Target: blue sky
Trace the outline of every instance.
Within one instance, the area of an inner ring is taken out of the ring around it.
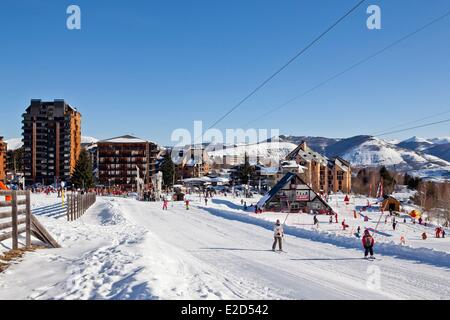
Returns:
[[[165,144],[170,144],[170,133],[177,128],[193,129],[193,120],[203,120],[206,128],[357,2],[353,0],[271,0],[140,0],[90,1],[2,0],[0,4],[0,101],[1,119],[0,134],[8,138],[21,136],[21,115],[33,97],[48,100],[62,98],[80,109],[83,116],[83,135],[105,138],[130,133]],[[450,110],[450,18],[447,18],[375,59],[252,125],[256,128],[279,128],[282,134],[342,137],[373,133],[395,125]],[[358,10],[267,86],[220,124],[217,128],[238,128],[268,110],[286,101],[385,46],[400,37],[450,10],[450,2],[446,0],[410,0],[380,1],[372,0]],[[386,137],[400,139],[415,135],[429,137],[450,135],[450,127],[448,123]],[[82,12],[82,31],[69,31],[66,27],[66,7],[71,4],[80,5]],[[378,4],[382,11],[382,30],[369,31],[366,27],[366,9],[369,4]],[[450,113],[430,120],[431,121],[450,117]]]

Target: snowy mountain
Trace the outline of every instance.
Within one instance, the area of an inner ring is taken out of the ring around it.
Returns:
[[[321,153],[325,153],[326,149],[330,146],[341,140],[341,139],[323,137],[303,136],[290,136],[280,135],[279,140],[285,142],[290,142],[294,144],[298,145],[304,141],[308,144],[308,146],[317,152]]]
[[[438,144],[426,150],[426,153],[436,156],[443,159],[447,161],[450,161],[450,143],[445,143],[447,144]]]
[[[81,143],[84,144],[90,144],[95,143],[99,141],[97,138],[86,136],[82,136],[81,139]]]
[[[19,149],[23,146],[23,143],[21,138],[12,138],[4,141],[7,143],[7,150],[9,151],[13,151]]]
[[[414,137],[408,139],[400,142],[396,145],[399,147],[415,151],[423,151],[433,146],[435,144],[434,143],[428,140],[414,136]]]
[[[434,138],[428,140],[436,145],[442,144],[446,144],[450,143],[450,137],[440,137],[438,138]]]
[[[225,156],[230,157],[235,157],[243,159],[246,153],[250,158],[256,159],[257,156],[262,160],[266,160],[271,159],[277,161],[283,159],[293,150],[297,147],[297,145],[289,142],[262,142],[257,144],[241,145],[225,148],[227,149],[216,149],[208,152],[209,157],[213,159],[221,159]]]
[[[340,156],[351,162],[353,166],[360,167],[373,167],[384,166],[401,170],[445,169],[450,170],[450,163],[435,156],[402,148],[397,145],[391,144],[383,140],[374,137],[366,136],[353,137],[355,138],[346,139],[337,144],[342,144],[350,140],[360,139],[360,143],[356,145],[347,144],[348,148],[341,150]],[[336,150],[336,144],[332,149]]]

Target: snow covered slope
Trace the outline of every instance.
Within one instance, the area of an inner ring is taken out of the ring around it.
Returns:
[[[399,143],[396,145],[399,147],[415,151],[423,151],[433,146],[433,142],[427,140],[423,138],[420,138],[415,136],[411,138],[410,138]]]
[[[397,147],[397,146],[380,139],[374,137],[370,137],[360,144],[349,149],[341,155],[346,160],[351,162],[353,166],[362,167],[377,167],[379,166],[394,167],[399,170],[437,169],[450,169],[450,163],[444,160],[434,156]]]
[[[0,299],[264,299],[450,299],[450,282],[447,259],[433,262],[432,257],[446,254],[431,252],[425,256],[428,260],[421,260],[423,251],[412,248],[408,258],[405,250],[393,250],[394,245],[379,246],[383,254],[377,254],[378,260],[371,262],[363,260],[359,240],[339,236],[323,235],[319,232],[293,226],[286,227],[285,253],[275,253],[270,250],[273,239],[273,221],[268,221],[222,206],[223,198],[207,207],[202,206],[200,201],[193,199],[191,209],[187,213],[182,202],[170,204],[169,210],[162,212],[160,203],[141,202],[132,199],[100,198],[79,221],[67,222],[64,216],[56,220],[44,207],[38,217],[63,247],[59,249],[39,250],[25,255],[21,262],[13,265],[0,275]],[[374,265],[382,274],[380,286],[372,286],[370,281]],[[48,198],[49,204],[53,204],[55,199]]]
[[[257,144],[241,145],[224,149],[207,152],[209,156],[216,159],[220,159],[224,156],[231,157],[235,156],[239,158],[243,159],[246,153],[251,159],[256,159],[256,157],[260,157],[260,159],[272,159],[276,161],[284,159],[289,153],[298,146],[294,144],[289,142],[262,142]]]
[[[13,151],[19,149],[23,146],[23,143],[21,138],[12,138],[4,141],[7,143],[7,149]]]
[[[81,143],[84,144],[90,144],[98,142],[99,140],[93,137],[86,136],[82,136],[81,139]]]

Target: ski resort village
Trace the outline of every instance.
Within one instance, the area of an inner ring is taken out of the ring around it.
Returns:
[[[136,307],[120,307],[124,300],[145,300],[143,314],[160,314],[170,319],[284,318],[284,313],[302,315],[306,308],[322,315],[383,316],[385,308],[376,306],[374,301],[450,301],[450,41],[450,1],[373,0],[195,1],[31,1],[1,0],[0,5],[1,54],[0,63],[0,300],[52,300],[115,301],[100,311],[129,317]],[[448,306],[392,305],[393,310],[427,310],[431,316],[448,318]],[[362,313],[340,303],[370,302]],[[311,300],[337,304],[330,308],[306,307]],[[33,317],[41,313],[31,306]],[[74,308],[87,316],[85,308]],[[294,305],[293,313],[285,307]],[[4,308],[21,312],[21,308]]]
[[[416,138],[395,144],[369,136],[360,136],[343,140],[308,137],[276,137],[256,144],[222,145],[190,145],[180,148],[170,148],[127,134],[100,140],[80,135],[83,117],[78,109],[63,100],[45,101],[33,100],[23,113],[23,137],[2,141],[0,163],[1,250],[0,299],[442,299],[450,299],[450,262],[449,213],[450,185],[447,181],[450,163],[426,152],[422,147],[423,140]],[[448,137],[424,142],[427,149],[448,144]]]

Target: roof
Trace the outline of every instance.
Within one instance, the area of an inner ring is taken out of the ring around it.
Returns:
[[[311,161],[313,160],[319,162],[326,163],[328,160],[328,158],[313,150],[309,147],[307,146],[305,142],[302,142],[301,144],[290,153],[286,156],[286,160],[295,160],[297,156],[297,155],[307,161]]]
[[[323,200],[318,194],[301,179],[299,175],[295,173],[289,172],[267,193],[260,200],[257,204],[257,206],[261,208],[265,206],[280,190],[294,179],[298,179],[301,183],[309,188],[310,192],[314,193],[315,197],[316,196],[313,200],[317,199],[321,202],[327,207],[331,209],[331,208],[328,203]]]
[[[124,135],[122,136],[116,137],[104,140],[99,141],[98,143],[145,143],[150,142],[130,135]]]

